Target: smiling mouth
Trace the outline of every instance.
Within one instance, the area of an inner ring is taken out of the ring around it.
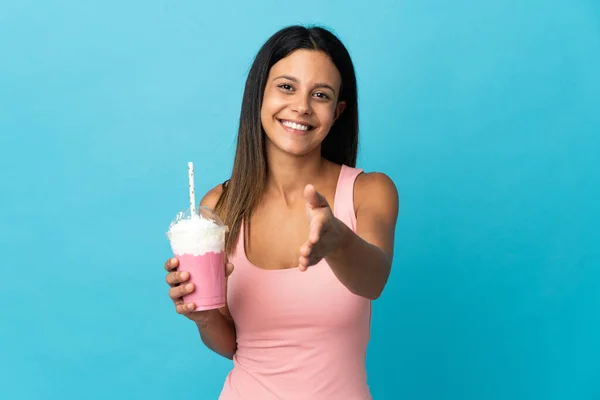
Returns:
[[[313,129],[314,129],[314,127],[310,125],[306,124],[303,124],[290,121],[281,119],[279,119],[280,124],[284,127],[287,128],[294,130],[294,131],[307,132]]]

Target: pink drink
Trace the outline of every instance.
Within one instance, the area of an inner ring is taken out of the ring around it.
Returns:
[[[173,252],[179,261],[178,271],[187,271],[190,275],[189,282],[194,284],[194,291],[183,298],[184,302],[195,304],[195,311],[215,309],[225,306],[225,263],[224,250],[226,227],[215,213],[209,208],[200,206],[197,212],[192,213],[188,210],[179,214],[172,223],[167,234],[169,238]]]
[[[194,303],[196,306],[195,311],[206,310],[218,308],[225,306],[225,295],[224,256],[222,252],[219,253],[209,252],[202,255],[196,256],[188,254],[176,255],[179,262],[179,271],[186,271],[190,273],[190,278],[189,282],[193,283],[195,288],[193,292],[183,298],[185,303]]]

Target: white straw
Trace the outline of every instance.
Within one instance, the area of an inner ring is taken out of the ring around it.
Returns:
[[[195,215],[195,202],[194,181],[194,171],[193,162],[188,162],[188,171],[189,187],[190,207],[191,215]]]

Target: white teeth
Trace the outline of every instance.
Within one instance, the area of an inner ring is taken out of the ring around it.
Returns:
[[[309,126],[299,124],[289,121],[282,121],[282,124],[293,129],[304,131],[307,131],[309,128]]]

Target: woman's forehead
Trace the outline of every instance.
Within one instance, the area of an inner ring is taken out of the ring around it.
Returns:
[[[271,80],[281,76],[294,79],[302,83],[310,84],[321,83],[326,83],[336,87],[340,84],[341,78],[338,70],[328,55],[321,51],[301,49],[295,51],[274,64],[269,73]]]

